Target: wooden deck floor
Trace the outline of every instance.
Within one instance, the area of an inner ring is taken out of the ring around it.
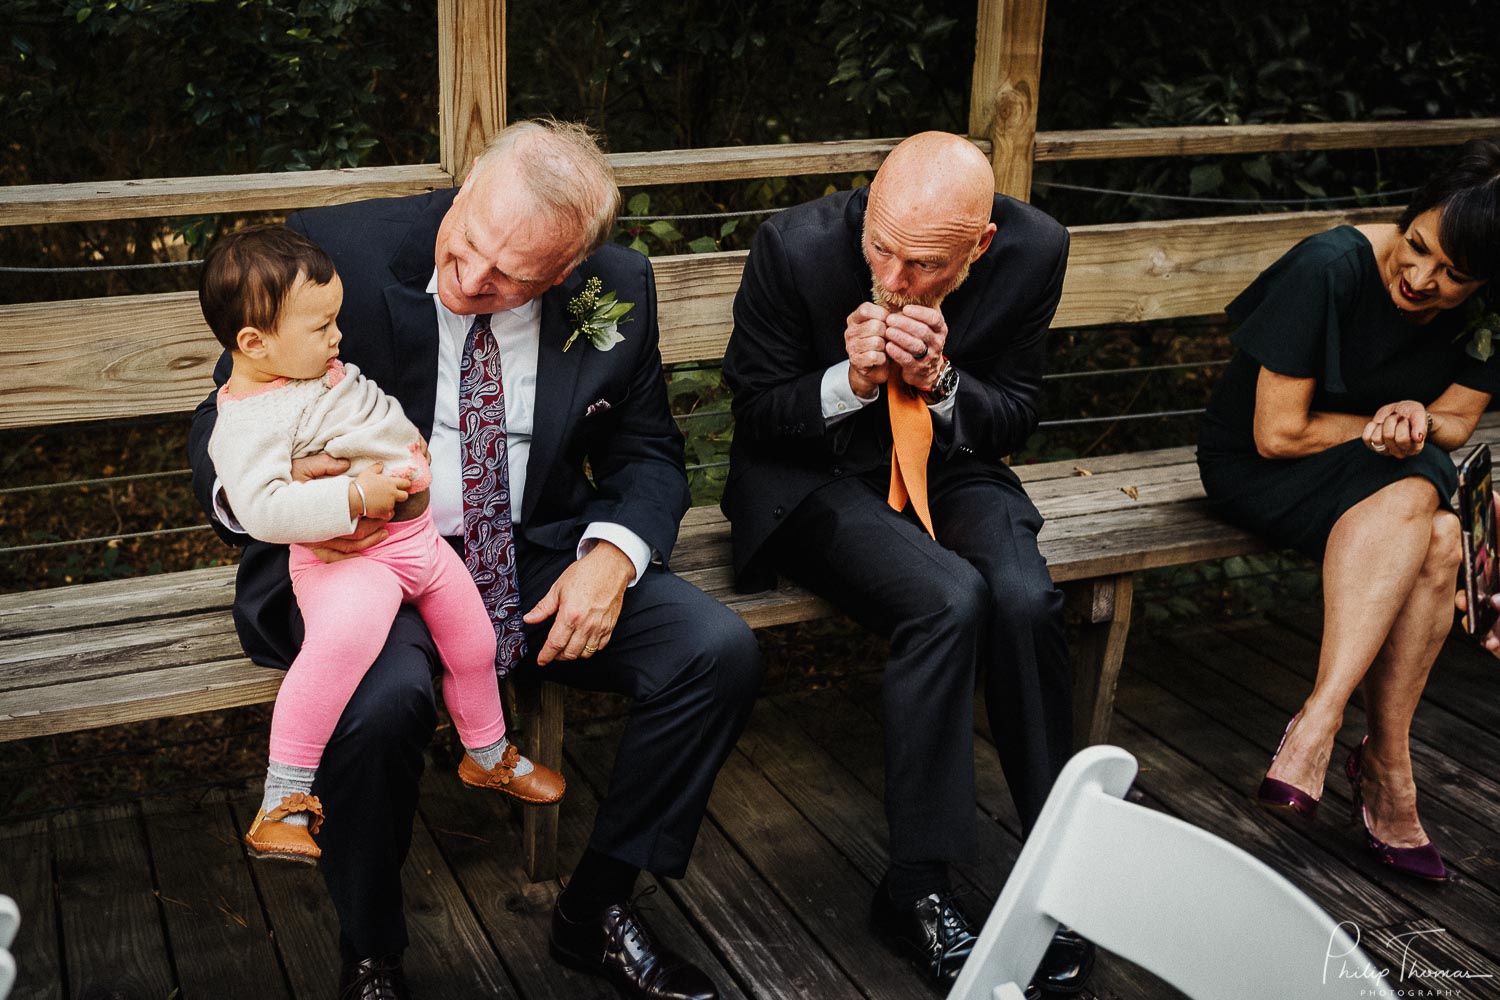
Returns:
[[[1276,620],[1214,625],[1131,639],[1113,738],[1141,760],[1140,799],[1228,838],[1282,871],[1338,919],[1356,922],[1370,951],[1399,972],[1404,940],[1425,975],[1401,984],[1409,996],[1500,997],[1500,979],[1465,978],[1500,974],[1500,664],[1456,642],[1444,653],[1413,730],[1413,749],[1425,821],[1458,877],[1444,887],[1391,878],[1364,858],[1348,816],[1348,790],[1331,778],[1320,821],[1305,828],[1268,816],[1248,801],[1283,725],[1305,693],[1316,647],[1317,619],[1293,614]],[[25,923],[14,950],[21,968],[18,998],[324,998],[333,996],[337,944],[331,910],[311,869],[246,862],[238,842],[255,801],[249,791],[187,803],[157,800],[0,825],[0,890],[18,898]],[[876,679],[864,677],[821,689],[774,694],[759,703],[749,730],[719,780],[688,879],[663,885],[645,904],[659,932],[715,974],[726,997],[933,999],[909,969],[874,945],[865,928],[865,908],[885,857]],[[429,767],[406,880],[413,943],[406,964],[420,998],[586,998],[614,996],[598,982],[555,966],[546,954],[547,920],[555,885],[526,885],[518,861],[518,822],[502,804],[459,787],[446,760]],[[993,750],[985,743],[978,754],[981,857],[960,871],[974,913],[985,913],[1017,855],[1017,825]],[[577,857],[610,763],[614,723],[592,723],[569,732],[570,794],[563,813],[562,849],[565,867]],[[1089,993],[1104,998],[1165,998],[1179,995],[1137,967],[1103,955]],[[1350,707],[1337,761],[1363,732],[1363,715]],[[1288,958],[1320,976],[1324,948]]]

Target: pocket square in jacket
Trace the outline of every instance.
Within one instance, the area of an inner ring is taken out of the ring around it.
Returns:
[[[611,404],[608,400],[600,398],[586,408],[584,415],[584,419],[590,417],[596,414],[605,412],[611,409]]]

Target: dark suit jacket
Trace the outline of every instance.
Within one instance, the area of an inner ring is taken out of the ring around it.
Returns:
[[[885,398],[826,429],[821,407],[821,382],[826,368],[847,359],[843,338],[847,315],[870,297],[871,275],[860,245],[868,188],[830,195],[779,214],[762,226],[756,235],[734,305],[734,327],[724,361],[724,375],[734,393],[735,432],[722,508],[732,523],[736,583],[749,590],[771,584],[764,546],[783,519],[812,491],[838,477],[889,468],[891,441]],[[1060,297],[1069,244],[1068,230],[1039,210],[1006,196],[995,196],[992,219],[999,228],[989,248],[972,267],[969,278],[941,306],[949,328],[945,353],[961,375],[951,427],[946,433],[938,424],[932,459],[934,474],[949,475],[1003,469],[1001,458],[1021,447],[1037,424],[1037,403],[1045,361],[1045,338]]]
[[[542,297],[536,408],[519,531],[524,541],[545,548],[572,551],[589,522],[613,521],[637,533],[665,560],[672,550],[681,517],[691,501],[684,472],[682,438],[670,414],[659,352],[654,279],[647,260],[633,251],[608,244]],[[436,233],[456,189],[409,197],[368,201],[297,213],[287,223],[322,246],[334,260],[344,286],[341,357],[400,400],[409,418],[430,438],[434,415],[439,336],[433,299],[426,291],[433,271]],[[214,523],[220,536],[245,547],[237,580],[235,618],[245,651],[257,662],[285,666],[297,648],[288,631],[292,602],[285,547],[253,542]],[[565,306],[589,277],[598,275],[605,289],[636,305],[620,328],[625,340],[603,353],[581,338],[565,353],[561,347],[573,329]],[[196,409],[189,443],[198,500],[211,515],[214,471],[206,449],[217,414],[212,394]],[[227,352],[214,374],[219,385],[229,376],[230,362]]]

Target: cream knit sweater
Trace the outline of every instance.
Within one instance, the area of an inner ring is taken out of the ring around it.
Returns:
[[[350,533],[356,524],[349,514],[348,482],[373,463],[383,463],[385,473],[412,479],[411,494],[427,489],[432,479],[417,428],[406,417],[398,401],[360,374],[357,367],[332,360],[323,378],[303,380],[280,379],[247,396],[236,396],[221,387],[217,400],[217,421],[209,443],[209,452],[235,518],[253,538],[272,543],[316,543]],[[291,460],[321,452],[352,462],[347,473],[304,482],[292,481]]]

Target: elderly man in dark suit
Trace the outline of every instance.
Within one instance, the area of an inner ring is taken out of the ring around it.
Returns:
[[[509,513],[514,542],[465,554],[480,578],[514,572],[520,602],[501,627],[524,633],[526,651],[518,666],[564,684],[628,694],[634,701],[608,791],[600,804],[588,848],[554,909],[551,946],[558,960],[609,977],[630,997],[712,998],[718,994],[705,974],[654,941],[630,900],[640,870],[677,878],[684,873],[714,778],[747,719],[761,677],[757,646],[746,625],[720,604],[666,570],[688,497],[681,437],[670,416],[661,370],[654,282],[646,259],[606,241],[620,202],[607,161],[581,126],[525,121],[500,132],[476,161],[461,189],[301,212],[287,222],[329,252],[345,285],[341,354],[397,398],[430,442],[433,473],[430,508],[440,531],[464,546],[465,507]],[[408,995],[399,960],[407,941],[399,872],[409,846],[424,751],[437,721],[432,680],[439,658],[419,614],[406,606],[339,723],[313,789],[329,810],[320,838],[325,879],[341,923],[342,996],[387,1000]],[[283,547],[248,541],[223,505],[205,447],[217,415],[212,394],[196,411],[191,442],[195,488],[223,537],[243,546],[234,617],[251,659],[284,668],[302,638]],[[485,423],[496,410],[472,405],[465,344],[494,340],[488,387],[503,399],[503,428]],[[323,546],[325,559],[351,557],[386,534],[378,522],[363,522],[355,535]],[[345,467],[325,455],[300,459],[303,477],[337,473]],[[470,473],[507,466],[509,474],[484,497]],[[491,448],[501,433],[499,458],[474,464],[474,442]],[[610,293],[633,308],[622,318],[596,302]]]
[[[952,981],[974,941],[966,919],[950,902],[947,867],[973,853],[975,815],[971,713],[977,669],[983,669],[990,723],[1022,823],[1029,830],[1071,749],[1070,674],[1061,621],[1062,599],[1036,546],[1042,519],[1002,457],[1021,447],[1035,427],[1048,327],[1059,302],[1069,237],[1062,225],[1022,202],[994,194],[991,167],[967,139],[936,132],[914,136],[895,148],[868,189],[837,193],[779,214],[757,232],[734,308],[734,328],[724,361],[737,426],[722,507],[732,522],[736,573],[742,587],[764,586],[773,571],[785,572],[892,642],[884,680],[889,867],[871,912],[876,929],[939,982]],[[1091,946],[1064,932],[1043,967],[1041,986],[1059,994],[1080,989],[1092,959]]]

